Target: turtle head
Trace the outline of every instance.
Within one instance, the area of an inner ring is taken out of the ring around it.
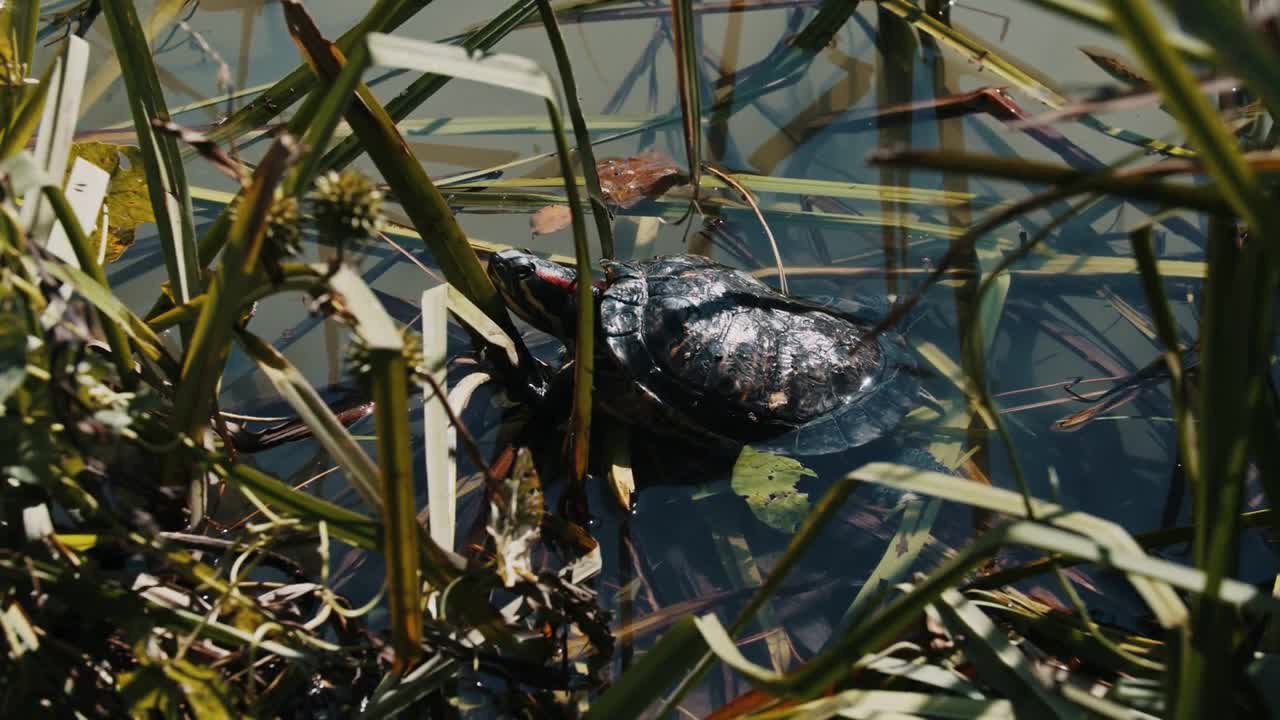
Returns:
[[[492,254],[488,267],[489,276],[511,310],[535,327],[563,339],[572,338],[576,325],[578,274],[575,270],[536,256],[531,251],[512,249]]]

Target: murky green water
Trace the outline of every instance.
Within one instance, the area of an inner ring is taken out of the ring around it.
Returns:
[[[990,379],[1034,493],[1142,532],[1186,516],[1170,487],[1179,487],[1167,395],[1161,388],[1072,433],[1052,431],[1052,422],[1082,407],[1060,387],[1066,380],[1108,378],[1135,371],[1157,356],[1157,345],[1122,312],[1126,303],[1146,315],[1139,279],[1118,260],[1130,257],[1126,233],[1147,217],[1139,207],[1112,201],[1064,224],[1048,240],[1049,251],[1071,256],[1056,270],[1044,269],[1045,253],[1014,267],[988,359]],[[775,176],[965,192],[995,201],[1025,199],[1031,187],[927,172],[883,171],[865,163],[868,153],[892,143],[1058,161],[1062,158],[1025,133],[982,113],[939,121],[936,110],[919,108],[907,123],[885,128],[863,121],[879,106],[944,97],[1007,84],[990,70],[947,48],[926,47],[907,63],[885,60],[886,37],[908,33],[864,2],[855,21],[846,24],[805,75],[708,127],[708,157],[728,168]],[[622,626],[634,622],[619,658],[647,645],[668,618],[713,610],[730,620],[758,578],[775,564],[790,535],[763,524],[729,488],[724,473],[665,453],[663,447],[638,446],[642,490],[635,513],[625,515],[598,486],[591,504],[606,567],[595,586]],[[897,214],[904,222],[954,230],[986,213],[984,208],[762,194],[796,294],[908,294],[946,250],[946,234],[873,225],[787,221],[783,211],[806,209],[871,219]],[[776,599],[771,612],[787,628],[794,653],[803,660],[819,650],[886,549],[897,522],[880,497],[859,491]],[[628,120],[649,118],[677,109],[667,25],[656,15],[564,26],[586,114]],[[440,133],[412,135],[413,149],[435,177],[492,166],[552,149],[551,137],[543,131],[452,133],[460,120],[482,125],[513,116],[539,116],[538,100],[454,82],[413,115],[417,121],[439,120]],[[1115,44],[1014,2],[985,2],[953,7],[953,21],[1004,55],[1018,59],[1067,94],[1110,82],[1077,48]],[[203,0],[189,22],[226,61],[237,88],[270,82],[299,63],[276,3]],[[701,21],[706,79],[755,63],[813,13],[803,7],[705,15]],[[265,303],[253,324],[320,385],[339,379],[343,333],[311,318],[303,301],[291,297]],[[181,32],[162,34],[161,64],[171,107],[216,96],[216,65]],[[530,238],[527,206],[495,212],[461,212],[458,218],[471,238],[552,253],[572,253],[568,232]],[[957,360],[956,279],[928,291],[923,319],[911,328],[911,341]],[[812,502],[837,478],[865,461],[896,458],[896,449],[942,442],[925,419],[888,446],[810,463],[819,475],[801,483]],[[140,310],[149,305],[163,273],[157,243],[143,237],[112,270],[113,284]],[[398,32],[419,39],[441,39],[504,8],[502,1],[436,2]],[[378,247],[359,259],[375,288],[413,303],[436,280],[388,249]],[[109,82],[108,41],[99,27],[90,37],[99,58],[98,101],[86,110],[81,129],[99,128],[127,120],[121,84]],[[1122,581],[1084,570],[1078,577],[1087,602],[1102,617],[1131,623],[1135,607]],[[970,534],[977,519],[957,508],[943,508],[917,569],[925,569]],[[229,364],[223,407],[256,408],[271,399],[267,384],[238,356]],[[261,466],[296,483],[328,467],[313,446],[298,444],[260,456]],[[629,156],[653,148],[683,158],[678,124],[598,146],[597,157]],[[979,244],[984,257],[997,258],[1066,207],[1060,204],[1005,226]],[[1161,228],[1166,259],[1198,260],[1202,219],[1187,216]],[[1108,164],[1136,152],[1134,148],[1076,124],[1059,128],[1081,150]],[[332,37],[352,25],[371,3],[308,2],[308,7]],[[1105,116],[1107,122],[1159,138],[1173,127],[1160,110],[1148,108]],[[497,48],[554,67],[541,29],[519,29]],[[1014,486],[1008,455],[993,442],[973,459],[996,486]],[[1199,280],[1169,278],[1178,318],[1192,329]],[[684,226],[665,225],[635,256],[682,251],[689,236]],[[358,599],[375,591],[381,571],[370,561],[344,589]],[[937,372],[925,384],[945,409],[963,403],[959,390]],[[467,412],[475,427],[495,426],[499,413],[482,394]],[[197,160],[189,168],[194,184],[227,192],[226,180]],[[711,708],[746,688],[716,676],[709,682]],[[317,492],[355,504],[336,472],[313,485]],[[762,234],[749,222],[738,223],[757,258],[771,258]],[[213,106],[179,116],[186,126],[210,124],[225,108]],[[459,542],[479,507],[473,492],[461,504]],[[753,641],[744,648],[755,661],[769,663],[766,641]],[[555,164],[543,162],[516,171],[531,176],[554,176]],[[1044,109],[1032,98],[1013,91],[1011,98],[1031,115]],[[407,82],[397,77],[377,89],[386,99]],[[1250,578],[1249,559],[1267,552],[1255,537],[1242,576]],[[1078,384],[1080,394],[1110,387],[1108,381]],[[426,251],[407,240],[406,249],[430,265]],[[200,214],[206,223],[218,209],[208,204]],[[249,159],[262,150],[260,143],[243,150]]]

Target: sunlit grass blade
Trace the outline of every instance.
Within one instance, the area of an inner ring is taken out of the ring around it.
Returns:
[[[241,345],[278,392],[290,405],[333,459],[344,471],[349,481],[370,509],[379,515],[384,511],[383,490],[378,469],[326,403],[294,365],[267,343],[255,335],[242,331],[238,335]]]
[[[915,499],[904,502],[899,510],[899,526],[887,544],[882,558],[860,589],[841,619],[840,626],[846,626],[862,615],[869,602],[885,589],[894,586],[906,576],[931,536],[933,524],[941,507],[941,502],[934,499],[928,501]]]
[[[764,579],[747,538],[742,532],[713,529],[711,535],[724,572],[734,587],[758,587]],[[773,670],[784,671],[792,665],[792,655],[789,640],[772,603],[766,603],[758,613],[759,630],[765,633],[765,643]]]
[[[948,588],[934,605],[945,622],[954,629],[952,635],[959,637],[967,657],[974,663],[979,679],[998,690],[1001,695],[1010,699],[1021,714],[1039,717],[1066,717],[1074,714],[1066,704],[1051,694],[1040,679],[1034,673],[1026,656],[1010,643],[1004,632],[994,624],[988,616],[956,590]]]
[[[1147,5],[1109,0],[1115,26],[1137,54],[1201,158],[1219,191],[1250,228],[1250,240],[1237,250],[1235,226],[1224,218],[1214,218],[1207,241],[1210,270],[1201,332],[1203,340],[1199,438],[1202,480],[1195,489],[1195,516],[1201,528],[1193,547],[1197,566],[1206,573],[1208,592],[1195,600],[1195,630],[1184,630],[1183,652],[1179,654],[1173,712],[1178,717],[1197,717],[1231,702],[1232,678],[1229,671],[1236,620],[1215,598],[1217,587],[1236,571],[1239,532],[1238,509],[1243,490],[1251,429],[1265,386],[1269,355],[1267,344],[1255,341],[1272,333],[1272,298],[1280,255],[1265,251],[1265,243],[1255,240],[1280,234],[1280,216],[1219,116],[1199,92],[1191,74],[1166,41],[1159,21]]]
[[[510,323],[496,291],[467,242],[447,203],[432,183],[421,165],[409,150],[388,116],[365,86],[360,83],[357,87],[358,100],[348,107],[346,116],[397,199],[411,219],[450,283],[465,293],[493,319],[505,327]],[[308,61],[329,86],[335,83],[347,61],[319,32],[313,21],[299,2],[287,0],[283,5],[291,33]],[[388,36],[371,35],[356,45],[350,62],[363,70],[370,64],[427,71],[410,53],[385,53]],[[378,44],[384,45],[383,51],[370,58]]]
[[[589,447],[594,351],[593,347],[594,327],[590,253],[587,245],[585,224],[556,97],[549,78],[537,65],[523,58],[505,55],[474,57],[459,48],[375,34],[367,38],[372,60],[381,66],[400,67],[458,77],[542,97],[555,130],[554,134],[565,189],[572,218],[576,262],[580,280],[576,287],[578,311],[575,356],[573,419],[573,445],[574,477],[580,481],[585,476]],[[492,285],[483,277],[489,291],[493,292]],[[471,252],[464,239],[463,246]]]
[[[823,529],[835,517],[857,485],[857,481],[849,475],[831,486],[820,500],[805,517],[789,543],[783,555],[745,606],[738,614],[728,632],[732,636],[741,632],[753,620],[760,609],[770,600],[799,561],[808,551]],[[688,664],[680,668],[671,668],[672,673],[679,670],[685,677],[664,705],[662,713],[667,714],[673,711],[680,701],[701,679],[710,668],[716,655],[704,646],[698,656],[682,655],[682,660]]]
[[[423,358],[425,362],[424,372],[432,373],[436,381],[434,385],[423,385],[423,420],[424,452],[430,534],[432,539],[444,549],[453,551],[456,519],[456,431],[450,425],[449,412],[443,405],[448,402],[446,379],[447,345],[448,285],[440,285],[423,292],[421,301]],[[447,391],[445,396],[437,398],[434,386]]]
[[[195,324],[183,361],[181,380],[176,386],[174,405],[174,431],[200,446],[207,431],[214,397],[230,347],[235,324],[239,322],[245,296],[262,273],[259,262],[266,241],[267,215],[272,205],[274,192],[294,158],[296,148],[292,138],[286,135],[276,140],[259,165],[251,183],[242,200],[241,210],[230,231],[230,239],[221,264],[206,291],[207,299]],[[187,478],[189,458],[175,451],[167,456],[163,472],[165,481],[171,483],[186,482],[203,483],[203,479]]]
[[[789,720],[793,718],[860,717],[919,717],[980,718],[984,720],[1014,720],[1017,716],[1010,701],[997,699],[973,699],[919,692],[880,690],[855,690],[842,691],[829,697],[804,703],[792,704],[773,710],[751,716],[757,720]]]
[[[566,47],[549,0],[538,0],[538,6],[557,66],[565,96],[565,103],[571,119],[579,158],[583,171],[588,197],[601,246],[601,255],[606,258],[614,258],[614,246],[611,224],[611,214],[605,203],[597,171],[590,130],[584,118],[576,82]]]
[[[31,86],[22,94],[11,115],[4,121],[3,134],[0,138],[0,160],[7,160],[26,146],[36,131],[40,121],[56,67],[56,63],[50,63],[36,85]]]
[[[33,155],[41,169],[61,182],[68,160],[89,61],[90,48],[87,42],[79,38],[72,38],[54,61],[54,69],[47,81],[48,100],[44,106]],[[38,187],[27,192],[20,213],[29,238],[43,246],[47,243],[54,221],[53,212]]]
[[[92,305],[126,335],[141,355],[156,363],[171,377],[177,377],[180,365],[167,351],[162,340],[151,327],[131,311],[125,303],[112,293],[109,288],[84,271],[68,265],[50,264],[45,268],[53,277],[75,289],[77,293]]]
[[[593,702],[584,716],[584,720],[621,720],[639,717],[660,698],[666,688],[683,676],[687,669],[693,665],[707,648],[691,617],[685,617],[670,628],[645,655],[614,683],[610,689]]]
[[[171,135],[154,132],[151,123],[152,119],[170,120],[149,47],[132,3],[105,3],[102,10],[107,22],[120,66],[139,143],[142,150],[148,189],[164,254],[169,284],[177,303],[184,303],[200,292],[204,285],[198,260],[191,199],[177,139]]]
[[[683,136],[689,170],[690,181],[694,188],[694,200],[696,203],[702,160],[702,128],[700,63],[698,54],[696,29],[694,24],[691,0],[671,0],[671,28],[677,80],[677,90],[681,107]]]
[[[243,490],[247,490],[276,511],[311,522],[325,522],[333,536],[355,547],[371,551],[378,550],[382,542],[380,522],[304,492],[298,491],[278,479],[244,463],[232,463],[219,466],[218,472],[232,484]]]
[[[69,239],[79,265],[95,282],[104,288],[109,288],[106,276],[87,237],[67,200],[59,188],[46,185],[44,195]],[[131,388],[136,386],[134,365],[128,337],[117,322],[108,316],[103,316],[102,322],[119,378],[124,385]]]
[[[374,406],[374,416],[381,478],[383,542],[392,636],[396,654],[393,670],[404,673],[421,656],[423,635],[421,594],[422,584],[419,574],[419,540],[422,530],[417,521],[416,496],[408,422],[409,374],[402,335],[395,323],[357,273],[344,265],[330,280],[333,290],[343,298],[344,306],[355,319],[361,355],[368,365],[364,379],[369,385]]]
[[[1021,493],[965,481],[960,478],[908,466],[885,463],[872,463],[856,470],[851,477],[911,492],[917,492],[1016,517],[1028,517],[1027,500]],[[1115,547],[1118,552],[1141,553],[1141,549],[1127,532],[1117,524],[1085,513],[1067,511],[1053,503],[1030,498],[1030,504],[1036,518],[1061,528],[1086,533],[1099,542]],[[1187,609],[1167,585],[1150,582],[1141,577],[1130,577],[1134,585],[1164,627],[1179,627],[1187,617]]]

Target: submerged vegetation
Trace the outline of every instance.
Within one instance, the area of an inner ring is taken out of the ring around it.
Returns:
[[[319,0],[256,3],[298,47],[300,66],[267,87],[234,90],[216,45],[189,25],[213,0],[0,2],[0,346],[0,711],[6,717],[437,717],[1150,717],[1280,714],[1280,641],[1271,498],[1280,497],[1280,399],[1275,384],[1276,196],[1280,54],[1276,16],[1207,0],[1026,0],[1055,23],[1106,35],[1128,54],[1084,48],[1112,85],[1070,99],[1035,67],[951,23],[960,6],[941,0],[506,0],[488,21],[425,40],[399,31],[432,0],[378,0],[341,36],[321,31]],[[818,460],[748,447],[728,459],[616,422],[599,390],[592,282],[572,282],[573,345],[563,354],[515,320],[484,267],[489,254],[529,244],[588,279],[599,260],[647,258],[667,231],[690,252],[712,254],[795,296],[851,293],[892,297],[873,332],[903,332],[926,375],[919,403],[884,443]],[[579,100],[594,71],[573,58],[563,33],[612,22],[645,23],[653,40],[600,116]],[[548,145],[446,177],[429,175],[418,138],[517,131],[550,136]],[[176,37],[195,44],[217,76],[218,97],[177,108],[156,53]],[[1018,388],[1028,366],[1057,361],[1007,334],[1027,324],[1045,327],[1060,348],[1110,372],[1103,387],[1063,371],[1052,385]],[[538,116],[469,117],[433,96],[455,79],[540,103]],[[317,388],[293,342],[313,326],[344,340],[346,381]],[[1102,474],[1110,505],[1167,501],[1156,526],[1080,506],[1074,471]],[[868,157],[810,153],[812,177],[786,176],[780,163],[829,134],[872,132],[878,149]],[[110,128],[77,127],[77,119],[118,79],[129,122]],[[379,274],[406,256],[423,270],[411,304],[375,287]],[[769,47],[740,48],[741,24],[766,11],[785,14],[786,28]],[[534,240],[470,236],[461,223],[476,216],[517,216]],[[747,108],[778,130],[750,154],[738,148],[729,125]],[[787,94],[834,63],[843,79],[807,108]],[[1103,120],[1137,108],[1173,118],[1164,137]],[[119,269],[142,252],[164,279],[142,296]],[[514,32],[538,38],[549,65],[499,51]],[[641,119],[616,112],[643,77],[651,81],[651,112]],[[659,508],[662,548],[635,541],[651,492]],[[270,314],[301,294],[309,317],[283,335]],[[231,412],[246,377],[272,392],[263,408]],[[1047,452],[1041,435],[1070,430],[1075,464]],[[1147,454],[1128,458],[1120,423],[1143,423]],[[875,167],[879,184],[827,173],[831,163]],[[118,76],[90,56],[90,32],[109,41]],[[1084,288],[1109,308],[1101,320],[1065,299]],[[1105,335],[1118,327],[1140,339],[1137,364]],[[1098,159],[1083,136],[1124,148],[1118,161]],[[966,122],[981,128],[991,152],[966,150]],[[731,27],[722,47],[706,40],[711,17]],[[967,92],[950,84],[959,65],[983,85]],[[187,114],[208,109],[227,115],[201,128]],[[1023,420],[1034,407],[1058,413],[1053,424]]]

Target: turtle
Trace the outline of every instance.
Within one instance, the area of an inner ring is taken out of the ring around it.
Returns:
[[[830,454],[861,446],[890,432],[918,401],[920,374],[902,335],[891,329],[872,335],[871,329],[887,313],[887,302],[864,298],[796,298],[781,293],[749,274],[698,255],[680,254],[635,261],[603,261],[605,279],[593,283],[595,327],[597,406],[618,420],[663,434],[710,441],[723,448],[747,446],[805,455]],[[523,320],[573,346],[575,326],[577,271],[515,248],[493,254],[487,271],[508,306]]]

